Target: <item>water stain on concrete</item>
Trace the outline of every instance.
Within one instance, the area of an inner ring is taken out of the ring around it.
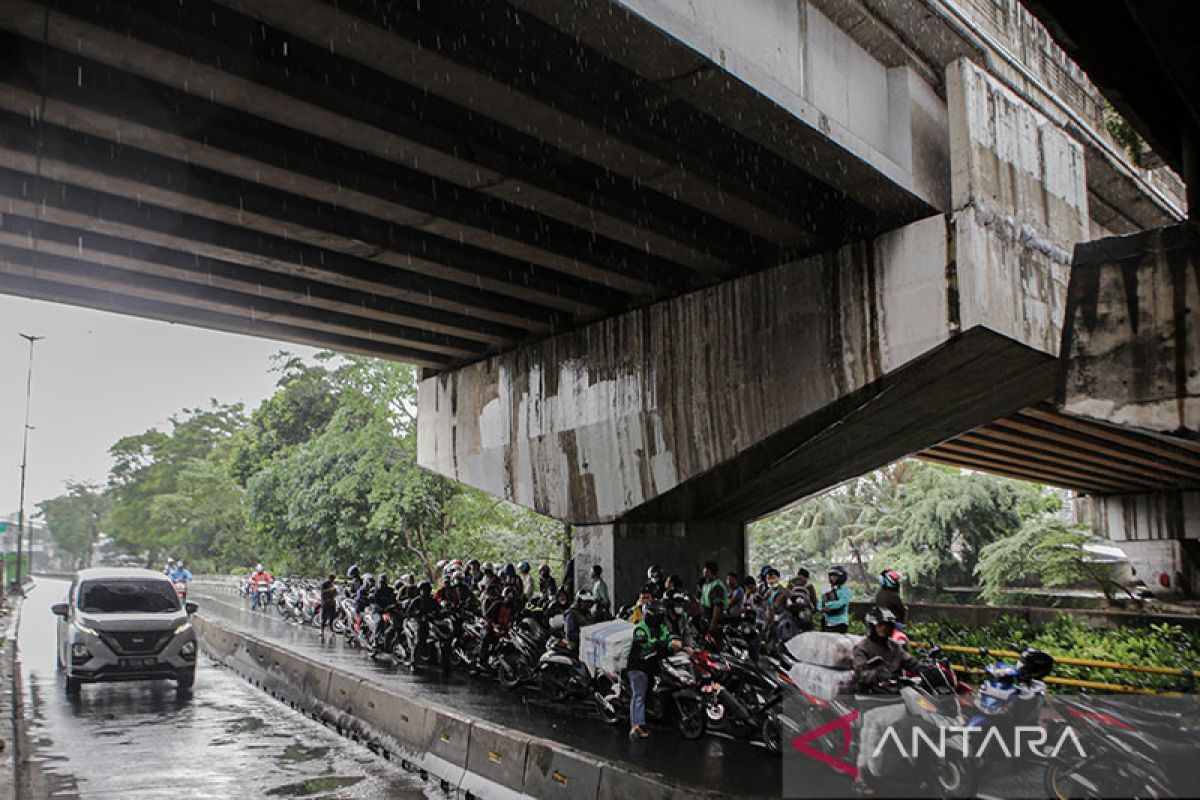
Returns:
[[[268,796],[305,797],[333,791],[351,786],[363,780],[362,776],[332,776],[314,778],[273,788],[263,793]]]

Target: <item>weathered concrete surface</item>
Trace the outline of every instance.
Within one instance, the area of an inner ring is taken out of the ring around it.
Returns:
[[[419,403],[419,462],[428,468],[577,525],[607,523],[623,518],[662,522],[709,518],[743,521],[794,499],[1042,399],[1054,391],[1046,366],[1058,335],[1046,298],[1005,274],[992,292],[956,293],[962,275],[1039,263],[1019,239],[1006,243],[1002,259],[955,262],[944,217],[933,217],[864,243],[732,281],[589,326],[422,382]],[[1027,310],[1007,325],[987,313],[999,295]],[[858,422],[855,436],[842,436],[851,417]],[[955,334],[972,326],[979,329],[959,343]],[[972,235],[990,242],[990,228],[979,228]],[[903,413],[887,415],[903,395]]]
[[[701,574],[705,561],[716,561],[722,575],[730,571],[745,575],[745,527],[743,523],[705,520],[694,520],[686,523],[621,523],[574,527],[572,532],[576,587],[589,586],[591,566],[598,564],[604,569],[603,575],[612,594],[614,609],[636,597],[638,590],[646,581],[646,568],[655,563],[662,567],[665,575],[679,574],[687,586],[693,586]]]
[[[1078,246],[1068,300],[1067,324],[1063,337],[1064,374],[1059,398],[1065,410],[1084,417],[1192,439],[1200,439],[1200,327],[1193,318],[1200,305],[1200,224],[1188,223],[1124,237],[1115,237]]]
[[[963,330],[981,324],[1050,354],[1058,355],[1072,247],[1089,236],[1086,179],[1082,146],[991,75],[966,60],[957,61],[946,70],[951,142],[952,192],[957,284]]]
[[[421,382],[418,457],[422,465],[537,510],[576,523],[606,523],[704,473],[949,338],[953,323],[945,277],[947,228],[939,216],[873,241],[763,272],[639,310]]]
[[[1138,575],[1155,592],[1200,595],[1200,491],[1175,490],[1160,492],[1089,497],[1082,502],[1082,517],[1094,532],[1118,544],[1127,554]]]

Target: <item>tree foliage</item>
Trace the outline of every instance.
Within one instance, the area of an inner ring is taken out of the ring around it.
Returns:
[[[57,550],[72,559],[77,567],[87,567],[91,565],[92,557],[101,529],[101,521],[107,510],[109,503],[102,487],[92,483],[67,481],[65,494],[38,503],[38,515],[45,524],[50,538]]]

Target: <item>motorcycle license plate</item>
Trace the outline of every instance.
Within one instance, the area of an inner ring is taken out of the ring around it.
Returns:
[[[152,658],[123,658],[119,659],[119,666],[126,668],[142,668],[155,667],[158,659]]]

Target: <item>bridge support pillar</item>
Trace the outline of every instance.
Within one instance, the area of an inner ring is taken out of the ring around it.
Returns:
[[[679,574],[690,591],[700,577],[705,561],[716,561],[722,574],[730,571],[745,572],[745,523],[715,520],[694,520],[687,522],[648,522],[578,525],[573,527],[576,588],[590,586],[592,565],[600,565],[612,596],[613,610],[636,599],[638,590],[646,581],[648,567],[653,564],[662,565],[665,575]]]

